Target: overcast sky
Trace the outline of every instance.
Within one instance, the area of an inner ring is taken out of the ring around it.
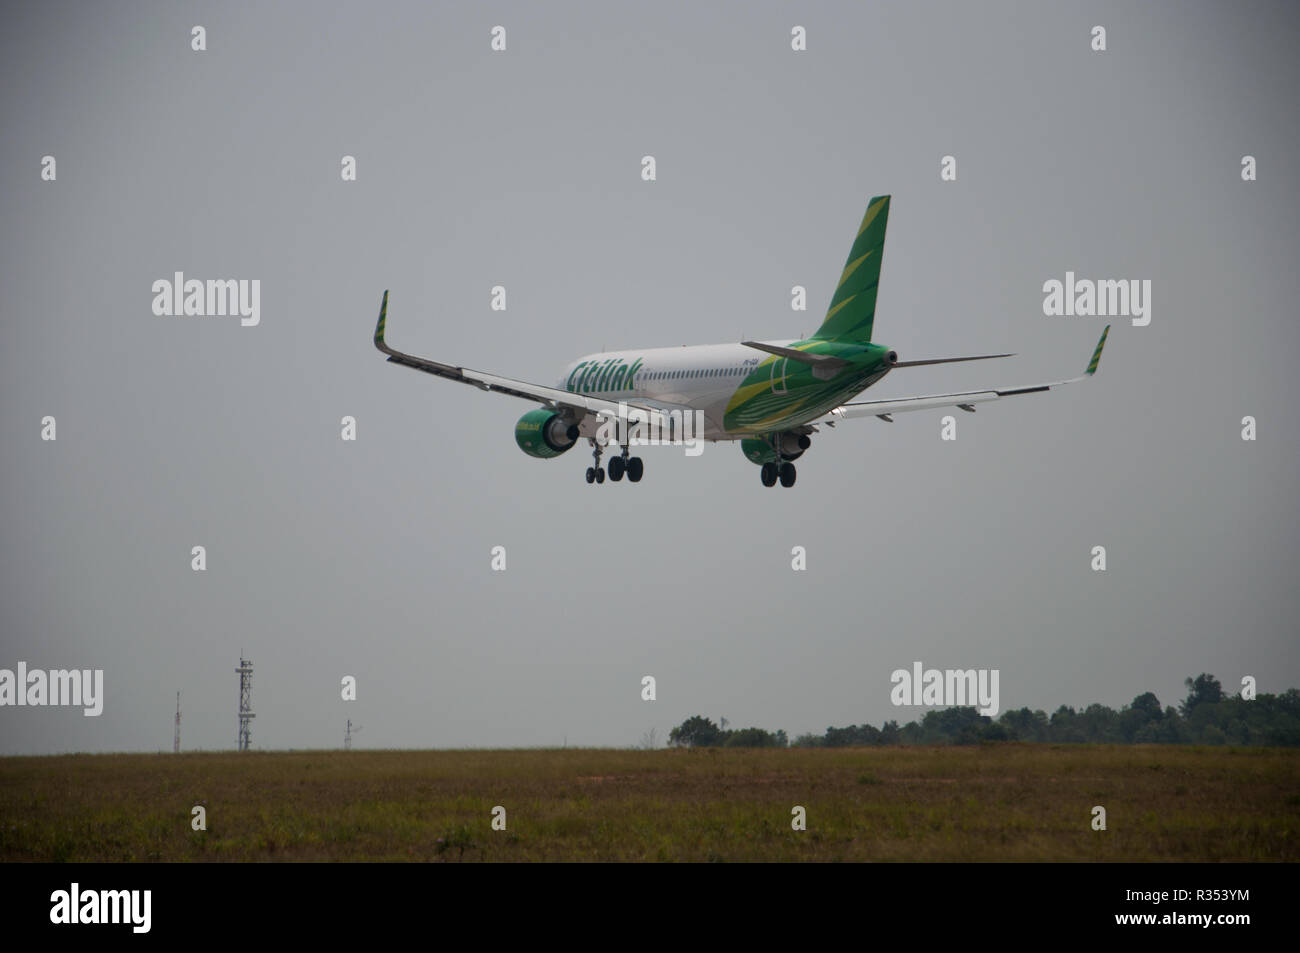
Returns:
[[[1212,672],[1233,692],[1251,674],[1265,693],[1300,685],[1298,348],[1297,12],[1291,3],[548,3],[200,4],[34,3],[6,11],[0,42],[0,667],[104,669],[105,710],[0,708],[0,753],[170,749],[175,691],[183,691],[183,749],[235,746],[239,653],[253,659],[254,748],[337,747],[350,717],[365,747],[627,746],[696,714],[796,733],[922,714],[890,705],[890,672],[912,666],[999,669],[1001,707],[1120,706],[1146,690],[1176,704],[1186,676]],[[550,385],[567,362],[591,350],[795,337],[819,325],[869,196],[893,195],[874,335],[908,360],[1014,350],[1007,361],[896,370],[869,395],[883,397],[1034,383],[1080,374],[1105,323],[1115,321],[1099,374],[1089,382],[957,413],[958,440],[940,440],[940,411],[850,421],[815,436],[793,489],[765,488],[736,444],[709,445],[701,457],[650,447],[641,484],[586,485],[587,449],[542,462],[517,450],[512,425],[532,405],[386,364],[369,340],[386,287],[392,346],[456,364]],[[1043,315],[1043,284],[1066,274],[1152,281],[1151,322]],[[260,319],[155,316],[152,284],[174,274],[261,281]],[[790,310],[794,284],[808,287],[808,311]],[[1241,156],[1257,157],[1258,181],[1242,182]],[[957,158],[957,181],[939,180],[943,155]],[[657,182],[641,180],[641,156],[657,158]],[[1241,440],[1242,416],[1258,418],[1258,440]],[[356,156],[358,181],[341,180],[342,156]],[[358,440],[340,440],[342,416],[356,417]],[[791,547],[807,548],[807,572],[791,570]],[[641,700],[641,676],[657,678],[657,701]],[[207,547],[207,571],[191,570],[192,546]],[[1093,25],[1106,26],[1106,52],[1090,50]],[[506,547],[507,571],[491,571],[491,547]],[[496,284],[507,287],[507,311],[488,307]],[[343,676],[357,677],[357,701],[340,699]],[[791,51],[793,26],[807,28],[807,51]],[[1107,547],[1107,571],[1090,570],[1095,545]],[[207,51],[191,51],[193,25],[205,26]],[[41,440],[43,416],[57,418],[57,441]],[[506,27],[506,52],[489,48],[496,24]],[[56,181],[41,180],[44,155],[56,157]]]

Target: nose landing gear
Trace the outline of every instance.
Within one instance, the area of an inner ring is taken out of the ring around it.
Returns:
[[[585,476],[587,484],[596,483],[603,483],[605,479],[605,471],[601,464],[601,457],[603,453],[603,447],[592,438],[594,466],[587,468]]]

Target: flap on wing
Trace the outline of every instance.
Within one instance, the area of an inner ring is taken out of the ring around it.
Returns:
[[[975,404],[1006,397],[1047,391],[1055,387],[1083,380],[1095,374],[1110,327],[1109,324],[1103,331],[1084,374],[1065,380],[1012,388],[989,389],[984,391],[943,394],[888,400],[850,402],[832,410],[821,422],[833,423],[837,420],[857,417],[876,416],[889,420],[888,415],[902,412],[933,409],[945,407],[956,407],[973,412]]]
[[[830,412],[830,420],[882,415],[903,412],[969,405],[995,400],[1004,395],[996,391],[983,391],[888,400],[857,402],[846,404]]]

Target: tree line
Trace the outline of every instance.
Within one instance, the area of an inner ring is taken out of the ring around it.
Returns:
[[[669,732],[669,745],[687,747],[835,747],[901,745],[960,745],[1002,741],[1049,743],[1182,744],[1260,746],[1300,746],[1300,690],[1293,688],[1279,695],[1261,694],[1253,698],[1225,695],[1217,678],[1205,673],[1185,680],[1189,695],[1177,706],[1162,707],[1155,694],[1146,691],[1118,710],[1097,703],[1080,710],[1062,704],[1052,715],[1025,707],[1006,711],[996,718],[980,714],[973,706],[928,711],[922,718],[900,726],[897,721],[887,721],[879,728],[869,724],[829,727],[823,735],[803,734],[790,741],[783,730],[771,732],[758,728],[724,729],[702,715],[693,716]]]

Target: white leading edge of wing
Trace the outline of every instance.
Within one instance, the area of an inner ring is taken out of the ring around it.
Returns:
[[[388,356],[388,361],[452,380],[474,385],[485,391],[502,393],[545,404],[557,409],[562,407],[577,411],[579,421],[586,416],[616,418],[625,407],[631,420],[640,419],[653,426],[668,429],[669,423],[662,409],[631,401],[613,401],[530,383],[431,360],[395,350],[386,344],[385,332],[388,291],[385,290],[374,338],[375,347]]]
[[[642,415],[645,421],[659,427],[667,428],[668,423],[661,409],[633,401],[613,401],[512,379],[464,368],[459,368],[463,379],[486,390],[500,392],[535,400],[558,407],[562,406],[584,411],[588,414],[605,418],[618,417],[621,410],[625,410],[629,417],[635,418]]]

